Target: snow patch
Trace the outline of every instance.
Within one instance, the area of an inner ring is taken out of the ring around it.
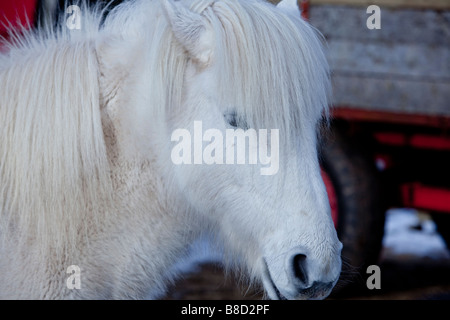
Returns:
[[[417,210],[411,209],[405,209],[391,209],[386,212],[385,232],[383,240],[383,244],[384,252],[389,252],[390,255],[409,255],[418,257],[436,259],[450,259],[450,255],[447,249],[444,241],[437,231],[435,223],[429,218],[422,218]]]

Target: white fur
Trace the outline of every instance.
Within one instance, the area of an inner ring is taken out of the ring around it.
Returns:
[[[300,13],[300,9],[298,5],[298,0],[283,0],[277,4],[277,8],[284,11],[289,14],[295,15],[299,15]]]
[[[0,298],[137,298],[161,296],[175,275],[167,270],[182,257],[189,244],[203,232],[211,232],[223,246],[230,266],[239,266],[253,280],[262,280],[269,297],[278,298],[273,286],[286,298],[324,298],[329,292],[301,293],[292,281],[289,259],[294,253],[307,255],[308,282],[336,282],[340,271],[340,245],[332,223],[325,189],[320,174],[316,148],[316,125],[327,111],[329,86],[328,68],[318,36],[306,22],[267,3],[255,0],[198,0],[173,3],[166,0],[129,2],[114,9],[100,28],[100,14],[83,9],[83,29],[70,31],[63,27],[56,32],[42,30],[19,37],[7,55],[0,56],[0,167]],[[238,126],[280,130],[280,172],[273,176],[260,176],[258,167],[247,165],[220,165],[176,166],[170,162],[171,132],[178,128],[192,129],[194,120],[202,120],[204,128],[228,129],[224,114],[236,112]],[[77,264],[81,269],[81,289],[68,290],[66,268]]]

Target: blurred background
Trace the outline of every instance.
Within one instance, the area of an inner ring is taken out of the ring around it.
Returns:
[[[344,264],[341,278],[330,299],[450,299],[450,180],[450,0],[389,0],[375,1],[353,0],[298,0],[300,14],[323,34],[327,44],[326,50],[332,72],[333,92],[332,124],[323,132],[324,140],[321,150],[322,175],[328,192],[334,223],[344,247],[342,254]],[[206,237],[193,245],[189,260],[177,266],[184,277],[171,288],[165,299],[261,299],[261,288],[236,285],[235,277],[231,272],[227,278],[223,270],[219,252],[211,248]],[[6,37],[5,21],[9,21],[13,27],[29,20],[32,28],[60,12],[64,1],[48,0],[5,0],[0,3],[0,34]],[[367,271],[369,265],[379,265],[381,272],[381,289],[368,289],[366,282],[370,275]],[[379,12],[368,10],[369,5],[378,5]],[[114,6],[122,1],[113,1]]]

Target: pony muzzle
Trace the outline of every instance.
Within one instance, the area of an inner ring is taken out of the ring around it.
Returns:
[[[276,272],[275,268],[271,271],[266,259],[263,257],[263,273],[262,277],[264,287],[269,297],[274,300],[316,300],[326,298],[331,292],[339,277],[340,271],[336,273],[331,271],[318,275],[314,262],[313,264],[305,253],[294,253],[287,256],[284,270]]]

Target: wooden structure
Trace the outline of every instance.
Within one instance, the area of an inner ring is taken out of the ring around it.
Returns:
[[[368,1],[348,0],[314,0],[310,6],[310,21],[325,35],[328,45],[328,57],[333,73],[333,87],[334,105],[338,107],[353,107],[360,109],[418,114],[450,116],[450,12],[442,9],[450,9],[450,1],[379,1],[381,10],[381,29],[369,30],[366,26],[367,19],[370,15],[365,10]],[[425,10],[425,3],[429,5]],[[389,2],[389,6],[383,5]]]

